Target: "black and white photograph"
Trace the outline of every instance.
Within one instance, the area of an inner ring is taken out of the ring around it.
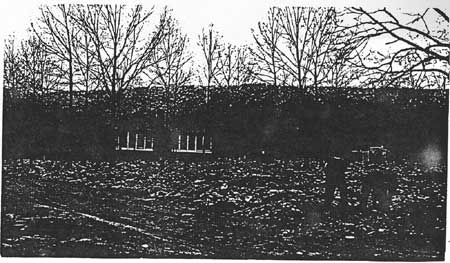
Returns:
[[[450,78],[450,6],[443,1],[338,1],[172,0],[95,2],[6,0],[1,3],[1,181],[1,261],[10,259],[44,262],[51,258],[108,259],[298,260],[349,261],[444,261],[450,238],[446,235],[447,203],[448,119]]]

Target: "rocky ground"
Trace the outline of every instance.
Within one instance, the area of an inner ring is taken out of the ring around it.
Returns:
[[[330,209],[324,209],[324,185],[323,162],[318,160],[275,160],[268,162],[233,159],[220,159],[191,162],[175,161],[80,162],[13,160],[3,162],[2,181],[2,222],[1,251],[3,256],[146,257],[314,259],[443,260],[445,247],[446,166],[423,167],[417,163],[390,163],[390,171],[396,178],[396,185],[392,200],[384,210],[375,206],[365,210],[361,210],[361,178],[365,175],[364,167],[356,162],[350,166],[346,178],[349,194],[349,206],[343,210],[339,206],[339,194],[337,190],[334,206]]]

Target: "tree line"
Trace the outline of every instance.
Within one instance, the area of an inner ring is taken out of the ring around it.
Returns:
[[[260,107],[275,107],[274,112],[280,112],[293,103],[306,105],[309,98],[316,101],[325,100],[324,94],[344,96],[352,89],[406,88],[413,89],[448,89],[450,43],[448,35],[449,18],[443,10],[430,8],[416,14],[397,14],[386,9],[370,10],[355,8],[271,7],[266,17],[251,29],[253,44],[240,46],[227,43],[213,25],[206,26],[195,39],[190,39],[183,31],[172,10],[166,7],[159,11],[154,7],[147,9],[142,6],[110,5],[81,5],[61,4],[40,6],[40,15],[30,26],[28,39],[19,40],[12,37],[5,41],[4,58],[4,101],[5,119],[12,123],[29,115],[28,126],[10,125],[10,132],[39,126],[38,119],[45,124],[73,118],[74,122],[65,128],[49,126],[39,131],[48,134],[73,129],[91,118],[93,127],[102,122],[101,130],[119,132],[120,123],[132,115],[149,116],[167,130],[171,121],[193,118],[206,130],[212,130],[212,116],[221,114],[232,108],[257,102]],[[377,49],[382,38],[386,47]],[[197,49],[200,56],[194,57],[193,47]],[[72,139],[62,136],[61,142]],[[265,100],[270,93],[270,102]],[[107,137],[112,140],[117,134]],[[96,137],[94,128],[91,136]]]
[[[58,89],[67,90],[69,95],[69,107],[73,102],[73,91],[104,90],[110,97],[112,107],[117,107],[121,95],[136,87],[152,87],[156,85],[165,87],[166,91],[192,84],[200,84],[205,87],[206,100],[211,86],[227,87],[245,84],[264,83],[276,86],[293,86],[312,93],[317,92],[324,86],[338,87],[357,86],[386,87],[390,86],[418,88],[431,87],[440,88],[448,86],[449,65],[448,16],[439,9],[426,9],[423,13],[396,15],[386,9],[370,11],[360,8],[348,8],[341,10],[334,8],[290,7],[274,7],[269,9],[265,21],[260,21],[252,30],[254,44],[249,46],[236,46],[225,42],[213,25],[204,28],[198,37],[197,45],[202,57],[195,61],[188,44],[191,40],[182,30],[172,11],[166,7],[158,14],[154,8],[145,9],[141,6],[109,5],[62,5],[42,6],[37,20],[31,24],[30,37],[18,43],[12,38],[5,42],[4,77],[5,89],[20,93],[44,94]],[[386,52],[368,47],[368,42],[385,35],[390,36],[392,49]]]

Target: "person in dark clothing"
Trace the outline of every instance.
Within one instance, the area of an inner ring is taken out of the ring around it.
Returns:
[[[343,206],[347,205],[347,189],[345,179],[345,172],[349,162],[342,157],[335,156],[331,156],[333,157],[328,158],[325,168],[326,181],[325,194],[325,204],[330,206],[334,198],[334,192],[337,187],[340,193],[341,199],[340,205]]]

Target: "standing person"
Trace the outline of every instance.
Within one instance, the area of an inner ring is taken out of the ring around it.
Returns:
[[[347,189],[345,179],[345,172],[348,165],[348,161],[343,158],[343,157],[332,154],[327,158],[327,162],[325,168],[326,181],[325,192],[325,204],[331,207],[331,204],[334,198],[334,192],[337,187],[340,192],[341,199],[340,206],[347,206]]]

